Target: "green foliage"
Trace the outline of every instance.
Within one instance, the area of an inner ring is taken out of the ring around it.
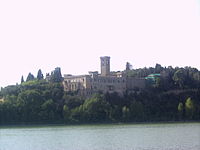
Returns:
[[[184,108],[183,103],[180,102],[178,105],[178,115],[180,120],[182,120],[184,111]]]
[[[38,118],[38,114],[40,110],[40,108],[43,102],[44,102],[43,98],[39,92],[35,90],[29,90],[25,91],[19,94],[17,101],[19,106],[21,106],[23,113],[24,116],[22,117],[27,121],[36,121]]]
[[[144,68],[134,69],[126,71],[128,77],[144,78],[151,74],[161,74],[160,82],[159,80],[158,83],[155,84],[155,82],[148,82],[148,79],[147,82],[149,85],[153,84],[155,88],[159,88],[162,90],[182,89],[196,88],[200,88],[200,71],[199,71],[195,68],[187,67],[183,68],[179,68],[179,67],[174,68],[170,66],[167,68],[162,67],[160,64],[156,64],[155,68],[149,67],[151,68]]]
[[[126,121],[130,121],[130,114],[131,116],[129,108],[125,106],[122,108],[122,117],[123,121],[128,122]]]
[[[63,115],[65,123],[67,123],[69,121],[70,117],[70,110],[67,105],[64,105],[63,108]]]
[[[56,103],[52,101],[54,100],[51,99],[46,101],[41,105],[41,111],[39,113],[39,118],[40,116],[41,120],[48,121],[52,121],[57,119],[56,116],[56,112],[55,114],[56,110]]]
[[[130,71],[132,69],[132,65],[128,62],[126,64],[126,71]]]
[[[109,116],[110,120],[116,122],[117,121],[121,121],[122,119],[122,111],[120,106],[116,105],[112,107],[110,107],[110,112]]]
[[[195,106],[193,101],[190,97],[188,98],[187,99],[185,103],[185,107],[186,115],[187,119],[188,119],[192,120],[194,116],[195,110]]]
[[[35,79],[33,74],[29,73],[27,77],[26,81],[30,81]]]
[[[154,73],[158,73],[162,72],[163,68],[160,64],[156,64]]]
[[[94,95],[93,97],[86,100],[83,105],[83,110],[85,111],[86,115],[88,121],[93,122],[99,122],[107,120],[107,117],[109,113],[109,105],[104,99],[102,96],[97,94],[98,95]]]
[[[131,116],[131,120],[136,121],[140,121],[144,120],[144,108],[142,103],[137,101],[133,101],[130,107]]]
[[[37,78],[38,80],[42,80],[43,79],[43,75],[41,69],[39,69],[37,74]]]
[[[84,99],[83,99],[79,96],[75,95],[77,96],[73,96],[65,94],[64,94],[63,98],[64,102],[69,109],[73,109],[79,106],[84,103]]]
[[[4,88],[1,89],[1,95],[4,97],[13,95],[17,96],[20,92],[20,86],[16,85],[11,85],[9,86],[8,86]]]
[[[172,121],[193,120],[200,121],[200,73],[197,69],[189,67],[181,68],[171,68],[173,67],[163,68],[161,65],[157,64],[155,68],[147,68],[133,69],[127,68],[126,72],[128,77],[132,76],[139,78],[147,77],[150,74],[154,74],[156,73],[162,75],[158,79],[157,77],[153,86],[149,86],[142,90],[125,91],[124,95],[120,95],[117,93],[95,94],[89,97],[82,97],[74,92],[64,92],[62,82],[62,78],[60,68],[56,68],[52,73],[50,82],[43,80],[43,76],[41,70],[38,71],[37,79],[36,80],[32,74],[29,74],[27,81],[17,85],[8,86],[0,89],[0,124],[27,123],[87,123],[110,122],[122,122],[167,121]],[[181,99],[186,101],[179,102],[180,98]]]
[[[184,109],[183,105],[184,104],[180,102],[178,106],[178,113],[179,111],[182,115],[183,112],[183,107]]]
[[[61,82],[63,80],[61,72],[61,70],[59,67],[55,68],[54,72],[53,70],[51,74],[51,79],[49,79],[53,82]]]
[[[155,87],[161,87],[161,78],[156,78],[155,85]]]
[[[18,109],[19,108],[17,108],[15,103],[7,100],[3,101],[5,102],[0,102],[0,124],[5,124],[15,122],[19,120],[21,118],[19,118],[17,113]]]
[[[42,122],[52,122],[61,120],[63,114],[62,113],[61,105],[63,93],[63,88],[61,83],[49,83],[44,80],[31,80],[27,82],[23,82],[21,85],[11,86],[10,86],[3,88],[1,92],[3,97],[5,100],[4,102],[0,102],[0,114],[7,114],[0,117],[0,124],[3,123],[10,123],[31,122],[35,122],[33,123]]]
[[[185,79],[185,75],[183,70],[181,69],[177,70],[174,74],[173,79],[175,81],[175,85],[176,84],[181,88],[183,88],[184,83]]]
[[[83,105],[79,105],[81,106],[75,108],[71,110],[70,121],[73,123],[84,123],[89,122],[87,120],[87,116],[85,115],[87,115],[83,108]]]
[[[21,83],[25,82],[24,81],[24,77],[22,75],[21,79]]]

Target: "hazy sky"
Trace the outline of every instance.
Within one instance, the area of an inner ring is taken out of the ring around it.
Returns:
[[[28,73],[31,72],[35,75],[40,67],[45,75],[57,66],[61,67],[62,74],[87,74],[88,71],[100,71],[100,56],[111,56],[111,71],[124,70],[126,61],[130,62],[134,68],[154,66],[157,62],[164,66],[192,66],[200,69],[200,0],[69,0],[0,0],[0,87],[19,82],[22,75],[26,78]]]

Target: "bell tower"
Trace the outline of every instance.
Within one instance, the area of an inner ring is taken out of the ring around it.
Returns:
[[[101,63],[101,76],[109,76],[110,74],[110,57],[108,56],[103,56],[105,57],[100,57]]]

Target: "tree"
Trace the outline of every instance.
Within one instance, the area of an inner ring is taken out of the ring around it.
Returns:
[[[56,110],[55,112],[56,106],[52,99],[50,99],[46,101],[41,105],[41,110],[39,114],[41,119],[45,120],[46,121],[51,121],[56,119],[55,114]]]
[[[80,105],[80,106],[75,108],[71,110],[70,115],[70,119],[69,120],[74,123],[83,123],[88,121],[88,115],[86,111],[84,111],[83,106],[84,105]]]
[[[110,108],[109,117],[112,121],[117,121],[121,120],[122,116],[122,110],[120,106],[116,105],[114,105],[114,106]]]
[[[155,73],[160,73],[162,70],[163,69],[161,65],[160,64],[156,64],[155,69]]]
[[[38,80],[42,80],[43,79],[43,75],[41,69],[39,69],[37,74],[37,78]]]
[[[130,71],[132,69],[132,65],[128,62],[126,64],[126,71]]]
[[[21,92],[18,97],[17,101],[17,105],[21,108],[22,118],[20,119],[23,119],[25,121],[37,121],[39,118],[39,113],[41,110],[41,105],[43,104],[44,100],[42,96],[38,91],[34,90],[28,90]]]
[[[34,75],[30,73],[29,73],[27,77],[26,81],[29,81],[34,80]]]
[[[82,103],[83,105],[83,101],[80,96],[73,96],[67,95],[65,94],[62,99],[64,100],[64,102],[69,109],[73,109],[80,106]]]
[[[98,95],[94,95],[93,97],[86,100],[83,105],[83,110],[87,113],[87,117],[88,121],[93,122],[98,122],[105,121],[107,119],[109,112],[109,108],[110,108],[108,103],[105,101],[103,97],[97,94]]]
[[[155,87],[159,88],[160,86],[161,88],[161,78],[159,77],[158,76],[155,80]]]
[[[139,121],[144,120],[144,109],[143,104],[139,101],[133,101],[133,102],[130,106],[130,110],[131,116],[130,116],[133,121]]]
[[[1,89],[1,93],[3,97],[14,95],[17,96],[20,92],[20,86],[18,85],[10,85],[6,87]]]
[[[21,79],[21,83],[25,82],[24,81],[24,77],[22,75]]]
[[[193,119],[194,114],[195,110],[195,106],[193,101],[190,97],[186,100],[185,104],[185,108],[186,114],[187,119],[191,119],[189,120]]]
[[[64,105],[63,108],[63,113],[64,121],[67,122],[70,120],[70,111],[68,107],[66,106],[68,105]]]
[[[181,102],[179,102],[178,107],[178,114],[180,121],[183,117],[183,111],[184,113],[183,109],[184,111],[183,103]]]
[[[124,122],[129,121],[130,117],[130,111],[128,107],[124,106],[122,109],[122,115],[123,121],[126,121]]]
[[[178,69],[174,74],[173,79],[175,81],[175,85],[176,84],[181,88],[183,88],[184,87],[185,77],[184,71],[182,69]]]
[[[55,68],[54,72],[53,70],[51,74],[51,79],[49,79],[53,82],[61,82],[63,80],[61,72],[61,70],[59,67]]]

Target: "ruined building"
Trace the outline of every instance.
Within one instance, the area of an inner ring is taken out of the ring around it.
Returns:
[[[99,75],[98,71],[91,72],[90,71],[88,75],[75,75],[77,76],[69,75],[64,75],[64,79],[63,83],[65,92],[66,91],[75,91],[82,95],[90,95],[97,92],[104,92],[102,93],[111,92],[118,92],[119,94],[123,94],[126,90],[130,91],[136,89],[136,88],[141,89],[145,87],[145,79],[140,79],[131,77],[127,77],[126,72],[111,72],[110,69],[110,57],[106,56],[102,57],[100,57],[101,63],[101,72]]]

